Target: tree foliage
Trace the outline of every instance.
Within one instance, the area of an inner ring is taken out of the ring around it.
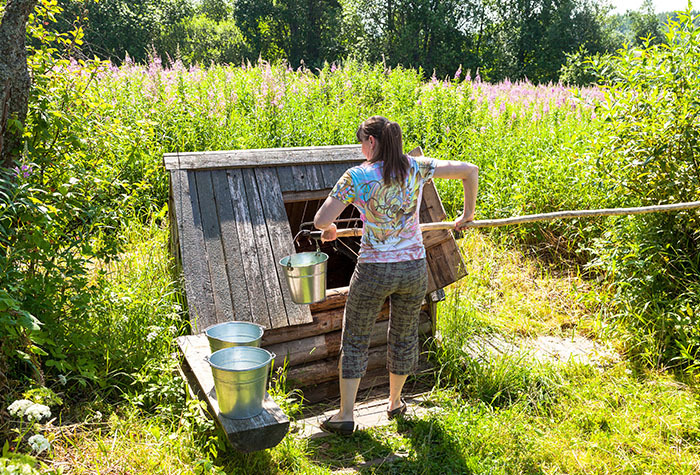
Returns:
[[[260,58],[270,61],[285,60],[295,67],[303,63],[319,69],[323,64],[353,58],[388,65],[421,68],[426,75],[449,76],[460,66],[474,76],[478,71],[483,79],[494,80],[527,78],[537,82],[557,80],[560,68],[570,54],[582,47],[591,54],[615,49],[606,20],[606,9],[596,0],[467,0],[306,0],[302,1],[282,0],[149,0],[142,2],[129,2],[125,0],[60,0],[65,6],[64,23],[78,22],[84,28],[86,41],[85,54],[119,62],[128,54],[135,61],[143,61],[154,48],[162,57],[181,57],[184,62],[239,62]]]

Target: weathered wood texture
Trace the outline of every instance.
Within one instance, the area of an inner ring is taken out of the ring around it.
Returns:
[[[291,231],[276,173],[265,168],[257,170],[247,169],[189,171],[175,170],[170,173],[175,226],[172,237],[177,237],[191,322],[195,331],[201,331],[213,324],[232,320],[254,321],[269,329],[312,322],[309,306],[292,304],[284,276],[278,262],[281,258],[294,252]]]
[[[298,366],[327,358],[337,357],[340,353],[342,332],[338,330],[308,337],[266,346],[264,348],[276,354],[275,367],[285,366],[285,360],[288,367]],[[382,319],[373,326],[370,338],[370,347],[387,344],[388,319]],[[430,315],[428,311],[423,311],[420,316],[419,334],[424,335],[431,334],[432,326]]]
[[[183,356],[183,373],[191,375],[188,380],[196,385],[195,392],[205,399],[208,405],[210,412],[226,434],[233,447],[242,452],[250,452],[262,450],[273,447],[279,443],[287,433],[289,428],[289,419],[274,401],[267,394],[263,402],[263,410],[261,414],[247,419],[230,419],[220,414],[212,372],[204,357],[210,354],[209,346],[205,334],[178,337],[177,342],[178,346]]]
[[[304,147],[223,151],[168,153],[164,155],[164,165],[167,170],[188,169],[193,170],[216,169],[249,168],[263,166],[308,165],[330,164],[341,162],[360,162],[364,160],[360,145],[340,145],[332,146]]]

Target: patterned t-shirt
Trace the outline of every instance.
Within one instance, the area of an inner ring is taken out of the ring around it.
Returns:
[[[382,175],[383,161],[371,163],[365,162],[346,171],[333,188],[329,195],[347,204],[351,203],[360,211],[363,224],[363,232],[358,262],[396,262],[420,259],[425,257],[425,250],[419,225],[419,206],[424,182],[433,176],[437,160],[424,157],[414,158],[409,156],[409,169],[403,186],[393,182],[390,186],[384,185]]]

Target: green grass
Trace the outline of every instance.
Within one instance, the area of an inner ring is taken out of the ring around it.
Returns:
[[[580,327],[593,327],[596,306],[585,307],[574,288],[603,293],[605,288],[574,275],[558,275],[542,263],[511,250],[479,233],[471,233],[460,243],[474,263],[467,278],[452,286],[440,310],[440,328],[444,339],[434,358],[441,369],[438,383],[425,404],[430,408],[428,415],[395,422],[385,427],[368,429],[346,439],[337,436],[308,441],[291,432],[276,448],[245,456],[229,450],[223,434],[198,413],[197,402],[187,398],[182,381],[174,375],[166,334],[160,336],[162,346],[154,345],[149,367],[144,367],[125,398],[67,398],[60,420],[47,430],[54,446],[51,453],[41,459],[50,467],[71,466],[71,473],[161,473],[166,474],[229,473],[327,473],[359,466],[362,473],[695,473],[700,467],[700,407],[695,385],[679,382],[667,374],[636,372],[624,362],[601,370],[574,363],[560,366],[540,363],[522,354],[476,361],[460,351],[465,338],[477,333],[498,332],[520,337],[528,317],[532,323],[528,336],[561,332],[559,320],[529,314],[514,324],[512,317],[526,308],[547,307],[547,314],[559,315],[576,308]],[[154,266],[152,262],[167,261],[167,231],[154,226],[146,228],[122,261],[111,265],[108,277],[114,287],[135,286],[132,298],[137,301],[155,292],[150,280],[166,279],[168,266]],[[301,417],[299,402],[285,392],[282,380],[272,392],[291,418]],[[115,308],[105,318],[145,318],[140,305]],[[514,306],[484,307],[495,291],[503,301],[521,302]],[[537,287],[524,292],[523,282],[538,282]],[[156,267],[155,275],[141,273]]]
[[[78,105],[81,139],[70,144],[82,167],[108,184],[117,179],[127,199],[107,206],[128,203],[131,218],[114,230],[126,247],[116,260],[93,264],[90,285],[100,291],[79,330],[96,357],[81,362],[81,374],[68,373],[63,386],[57,367],[47,371],[45,384],[63,397],[64,405],[51,408],[56,420],[38,428],[52,440],[53,448],[38,457],[48,470],[66,467],[67,473],[326,473],[388,458],[359,470],[366,473],[696,473],[700,468],[700,421],[696,380],[678,381],[671,374],[643,372],[623,362],[598,369],[574,364],[559,366],[537,362],[528,353],[477,359],[462,350],[471,336],[498,334],[510,338],[583,335],[621,347],[617,330],[609,326],[611,283],[580,270],[588,257],[582,246],[605,222],[568,221],[544,226],[518,226],[487,233],[471,232],[460,242],[469,275],[450,288],[439,309],[441,346],[434,351],[439,379],[429,398],[430,415],[364,431],[346,439],[335,437],[308,441],[291,432],[276,448],[249,455],[233,453],[211,421],[201,415],[176,372],[174,336],[189,332],[179,283],[173,278],[164,217],[168,179],[161,160],[164,152],[352,143],[357,123],[371,114],[385,114],[403,125],[406,149],[420,144],[434,158],[470,160],[481,167],[477,218],[500,217],[561,209],[601,207],[616,201],[601,186],[590,142],[599,127],[590,104],[572,105],[572,96],[557,87],[421,81],[416,72],[350,63],[336,71],[288,71],[285,66],[215,67],[192,71],[129,65],[117,70],[105,69],[94,82],[86,80],[77,69],[71,72],[84,95]],[[462,193],[454,182],[437,181],[448,215],[458,214]],[[292,418],[300,417],[300,405],[279,381],[273,388],[274,397]],[[15,447],[17,420],[0,421],[0,433],[9,435],[12,451],[29,453],[25,440]],[[72,173],[58,158],[44,172],[53,173]],[[15,388],[3,397],[7,407],[26,388]]]

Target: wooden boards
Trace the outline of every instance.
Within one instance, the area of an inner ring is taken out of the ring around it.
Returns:
[[[286,280],[277,261],[294,252],[291,232],[276,174],[268,169],[231,169],[233,170],[191,171],[175,170],[170,174],[177,231],[191,322],[195,333],[213,324],[232,320],[253,321],[269,329],[311,322],[312,318],[308,305],[292,304]]]
[[[466,275],[465,266],[454,238],[451,231],[446,230],[424,231],[423,236],[428,266],[428,293],[445,287]],[[436,188],[432,180],[424,185],[420,211],[419,210],[420,223],[440,222],[445,219],[446,215]]]
[[[289,419],[274,401],[267,394],[263,402],[263,410],[261,414],[247,419],[230,419],[221,415],[216,395],[213,376],[210,367],[204,358],[211,353],[206,336],[201,334],[180,337],[176,340],[183,357],[182,368],[190,383],[194,392],[207,402],[210,412],[227,435],[228,439],[235,449],[245,453],[267,449],[275,446],[285,437],[289,428]]]
[[[164,153],[164,165],[167,170],[200,170],[244,168],[275,166],[317,164],[329,164],[341,162],[362,162],[364,158],[361,153],[361,144],[348,145],[324,146],[263,149],[252,149],[225,151],[189,152]]]

